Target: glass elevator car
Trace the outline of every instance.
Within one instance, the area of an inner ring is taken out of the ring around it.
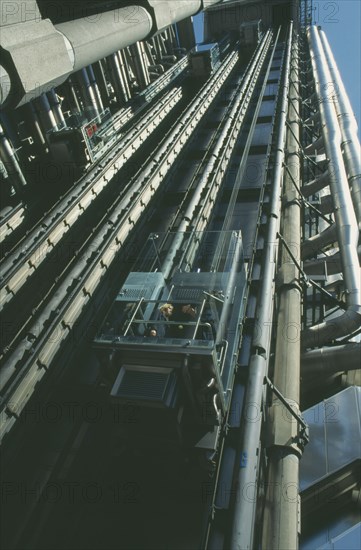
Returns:
[[[211,453],[216,450],[222,424],[227,414],[241,333],[246,276],[240,232],[226,232],[188,233],[172,233],[150,236],[118,294],[94,342],[98,357],[103,367],[104,383],[109,389],[109,397],[114,407],[127,405],[134,421],[127,425],[130,444],[149,447],[196,448]]]

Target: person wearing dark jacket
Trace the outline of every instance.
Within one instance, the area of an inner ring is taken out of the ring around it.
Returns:
[[[191,304],[180,304],[175,310],[171,320],[174,321],[178,324],[169,326],[171,336],[175,338],[192,338],[195,330],[195,325],[197,313],[197,310],[195,306]],[[188,323],[192,322],[192,324]]]
[[[173,305],[169,303],[164,303],[166,304],[161,305],[158,311],[158,314],[156,319],[156,323],[150,325],[147,330],[147,336],[154,337],[164,338],[169,336],[171,326],[167,324],[171,319],[174,309]]]

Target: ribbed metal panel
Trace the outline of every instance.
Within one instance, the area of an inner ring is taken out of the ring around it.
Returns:
[[[124,369],[125,370],[119,389],[118,387],[117,396],[125,398],[158,401],[163,401],[169,380],[169,373],[160,373],[140,371]]]

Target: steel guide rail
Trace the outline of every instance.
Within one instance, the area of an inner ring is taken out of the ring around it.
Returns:
[[[1,270],[3,278],[0,291],[0,309],[5,306],[28,280],[88,207],[98,196],[108,183],[132,156],[137,149],[151,134],[182,97],[182,91],[179,87],[172,90],[163,98],[159,102],[152,111],[144,116],[136,127],[123,137],[116,151],[112,151],[106,158],[101,160],[92,172],[84,177],[80,184],[70,191],[34,229],[9,257],[5,258],[1,266]]]
[[[215,540],[224,542],[225,537],[222,513],[228,513],[230,504],[223,503],[227,498],[223,495],[224,487],[229,487],[229,493],[227,489],[227,493],[230,498],[234,491],[228,480],[228,473],[229,469],[234,467],[236,452],[231,441],[234,435],[230,420],[237,409],[234,399],[239,398],[239,392],[235,392],[234,383],[235,376],[233,372],[233,381],[231,380],[232,374],[230,374],[228,387],[232,388],[232,401],[228,411],[226,426],[219,453],[219,458],[215,477],[213,481],[213,491],[208,492],[210,500],[208,509],[209,514],[205,521],[206,526],[202,547],[208,548],[208,544],[213,545]],[[267,170],[266,170],[260,196],[258,217],[256,234],[251,258],[248,268],[248,275],[247,296],[248,296],[252,282],[253,267],[257,250],[258,234],[261,224],[262,213],[264,206],[264,194],[267,183]],[[278,45],[278,34],[275,39],[265,75],[261,93],[253,117],[253,122],[256,122],[265,91],[268,77],[272,64],[275,52]],[[245,147],[246,157],[242,157],[241,164],[244,163],[249,153],[249,146],[253,137],[254,125],[252,124],[253,129],[251,135],[248,136],[247,143]],[[265,156],[268,165],[270,156],[271,144],[269,142]],[[239,352],[243,342],[239,342]],[[274,118],[273,128],[274,133],[275,120]]]
[[[24,203],[20,203],[3,216],[0,220],[0,243],[4,242],[6,238],[16,230],[21,224],[24,220],[24,216],[26,211]]]
[[[230,162],[233,149],[242,125],[264,62],[272,39],[272,35],[267,33],[263,49],[259,51],[248,70],[245,80],[242,84],[239,92],[239,96],[228,117],[227,124],[218,141],[216,147],[206,171],[208,175],[201,190],[206,192],[203,197],[199,197],[202,203],[201,210],[194,225],[194,230],[198,232],[205,229],[207,222],[215,204],[216,197],[220,189],[220,186]],[[253,69],[258,63],[258,66],[253,75]],[[191,259],[187,260],[191,263]]]
[[[226,171],[230,161],[232,152],[249,104],[272,38],[268,31],[264,38],[262,46],[253,57],[247,68],[233,100],[230,104],[223,118],[226,122],[212,150],[207,164],[203,170],[203,174],[183,216],[183,219],[177,229],[178,235],[175,236],[169,255],[163,266],[163,275],[167,276],[172,266],[172,262],[182,244],[184,232],[191,226],[193,231],[198,233],[204,230],[207,225],[215,204],[216,197],[219,191]],[[187,263],[191,266],[197,247],[197,239],[188,239],[187,248],[183,255],[183,260],[187,257]],[[198,214],[194,218],[194,211],[200,206]],[[259,64],[257,70],[253,73],[253,69]]]
[[[238,52],[232,52],[225,63],[203,87],[194,101],[182,114],[179,122],[175,123],[161,144],[149,165],[138,172],[125,195],[115,205],[112,212],[108,214],[106,222],[94,237],[89,247],[90,251],[89,257],[83,256],[63,281],[53,297],[53,303],[40,312],[36,322],[11,355],[5,364],[3,373],[7,376],[1,376],[2,392],[1,410],[5,410],[0,428],[0,440],[9,431],[34,391],[36,385],[43,377],[70,331],[100,284],[108,268],[119,252],[142,214],[157,191],[178,155],[185,145],[239,59]]]

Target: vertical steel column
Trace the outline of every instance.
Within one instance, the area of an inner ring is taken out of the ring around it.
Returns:
[[[148,69],[148,60],[145,48],[145,46],[144,42],[138,42],[141,56],[142,64],[144,68],[147,85],[149,85],[150,81]]]
[[[97,83],[92,65],[89,65],[87,68],[88,77],[94,93],[99,113],[101,113],[104,111],[104,107],[102,101],[102,100]]]
[[[88,115],[89,120],[99,116],[99,112],[95,92],[91,83],[90,82],[87,70],[86,68],[82,68],[77,75],[78,77],[78,81],[81,87],[81,90]]]
[[[46,146],[46,141],[41,128],[40,122],[35,109],[33,102],[32,103],[31,101],[27,103],[26,108],[26,113],[27,117],[29,120],[30,124],[34,124],[35,130],[36,128],[36,133],[37,137],[35,138],[35,142],[41,146]]]
[[[120,105],[126,102],[126,97],[124,88],[122,84],[122,80],[117,53],[115,53],[107,58],[107,64],[109,71],[110,78],[111,82],[115,95],[117,101]]]
[[[134,68],[136,75],[137,81],[141,90],[146,88],[150,82],[148,71],[143,56],[143,52],[140,44],[141,43],[137,42],[129,48],[131,55]]]
[[[124,91],[125,102],[127,102],[130,98],[131,100],[132,94],[131,89],[129,84],[128,77],[129,71],[126,63],[125,52],[121,50],[119,50],[116,55],[117,55],[121,77],[122,86]]]
[[[26,186],[26,181],[19,164],[16,153],[14,149],[11,144],[7,138],[1,125],[0,126],[0,159],[4,166],[12,184],[16,192],[20,192],[22,188]]]
[[[42,95],[33,100],[33,104],[38,115],[43,129],[46,137],[46,133],[53,130],[57,130],[57,123],[53,112],[50,106],[49,101],[45,93],[42,94]]]
[[[79,100],[76,89],[75,88],[74,83],[71,78],[68,80],[68,84],[71,94],[72,101],[74,109],[77,113],[81,113],[82,111],[81,106],[79,102]]]
[[[296,420],[279,400],[275,396],[271,409],[269,461],[262,546],[266,548],[274,548],[286,550],[297,549],[298,543],[299,499],[298,495],[299,459],[302,451],[297,444],[298,426]],[[276,341],[274,379],[274,385],[281,393],[295,412],[299,415],[301,302],[302,295],[299,278],[299,271],[287,249],[283,247],[281,255],[281,266],[278,273],[279,286],[278,291],[278,306],[276,326]],[[294,257],[300,262],[301,228],[301,217],[299,197],[300,167],[299,149],[300,129],[299,115],[300,111],[298,58],[298,45],[295,39],[292,45],[288,117],[288,125],[286,145],[286,167],[284,181],[282,228],[283,237],[290,248]]]
[[[102,102],[105,106],[109,105],[110,97],[108,89],[107,84],[105,73],[102,60],[100,60],[92,65],[95,76],[99,90]]]
[[[155,36],[151,38],[158,62],[161,62],[162,58],[162,53],[158,38],[159,37]]]
[[[60,102],[58,97],[54,89],[52,88],[47,94],[48,100],[53,112],[57,122],[58,127],[62,126],[66,126],[65,119],[62,111]]]

